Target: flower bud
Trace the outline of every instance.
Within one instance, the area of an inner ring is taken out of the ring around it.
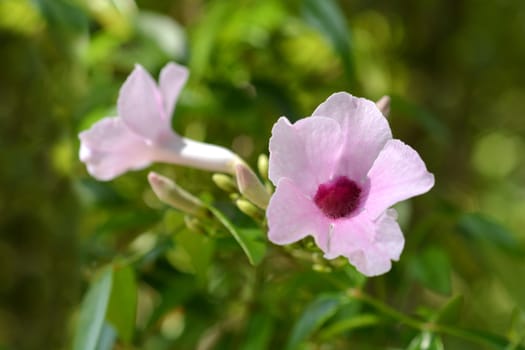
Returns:
[[[264,210],[267,206],[270,198],[269,194],[264,186],[257,177],[255,173],[245,164],[240,162],[235,165],[237,182],[240,193],[247,199],[260,208]]]
[[[238,191],[237,187],[234,181],[230,176],[223,174],[222,174],[217,173],[212,175],[212,181],[222,190],[228,193],[234,193]]]
[[[385,117],[388,117],[390,113],[390,107],[391,101],[390,97],[385,95],[386,96],[381,97],[376,103],[377,108],[380,110]]]
[[[206,217],[207,209],[205,205],[197,198],[177,185],[177,184],[168,178],[151,171],[148,175],[148,180],[154,192],[159,199],[161,201],[181,211],[195,216]]]
[[[236,206],[238,207],[240,211],[258,221],[262,219],[262,214],[260,210],[250,202],[244,199],[239,199],[235,201]]]
[[[269,162],[268,156],[265,154],[260,154],[258,158],[257,166],[259,174],[264,180],[268,180],[268,176]]]

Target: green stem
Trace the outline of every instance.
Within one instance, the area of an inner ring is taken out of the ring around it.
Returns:
[[[366,294],[358,289],[351,289],[349,292],[349,296],[354,299],[356,299],[366,303],[373,307],[382,313],[406,325],[419,330],[424,330],[428,329],[428,325],[416,319],[410,317],[392,308],[386,304]]]
[[[449,335],[475,343],[486,345],[498,346],[505,345],[510,345],[508,339],[495,335],[482,335],[476,331],[467,329],[452,327],[431,322],[425,322],[415,318],[406,315],[389,306],[381,301],[368,295],[361,290],[357,289],[350,289],[348,293],[349,297],[363,302],[371,306],[383,314],[405,325],[420,331],[427,331]],[[522,349],[524,348],[518,345],[518,349]]]

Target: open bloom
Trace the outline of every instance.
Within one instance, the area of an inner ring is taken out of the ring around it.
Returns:
[[[417,152],[399,140],[393,139],[388,122],[373,102],[344,93],[336,93],[331,96],[315,110],[312,116],[292,124],[282,116],[273,127],[270,145],[269,177],[276,186],[276,191],[270,201],[267,211],[269,230],[269,239],[276,244],[290,244],[311,234],[316,243],[329,259],[344,255],[362,273],[369,276],[379,275],[390,270],[392,260],[398,260],[404,245],[404,238],[396,219],[396,211],[390,207],[400,201],[427,192],[434,184],[434,177],[427,169]]]
[[[239,158],[232,152],[222,147],[195,141],[177,135],[171,128],[171,118],[177,98],[188,77],[188,72],[186,68],[170,62],[161,71],[158,85],[141,65],[137,65],[120,90],[117,107],[118,117],[107,117],[94,124],[90,129],[79,134],[81,144],[79,158],[86,164],[89,174],[100,180],[110,180],[130,170],[145,168],[153,162],[163,162],[184,165],[212,171],[235,173],[235,165]]]

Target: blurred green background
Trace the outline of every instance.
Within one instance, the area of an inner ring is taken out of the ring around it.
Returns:
[[[404,313],[426,317],[453,295],[465,296],[459,325],[500,334],[518,344],[525,336],[525,116],[525,1],[425,0],[387,1],[269,0],[0,0],[0,343],[7,349],[69,349],[72,341],[80,301],[98,268],[129,252],[145,252],[134,267],[132,279],[138,296],[137,318],[132,336],[118,336],[116,349],[278,349],[288,341],[295,322],[317,297],[336,289],[327,279],[350,287],[366,283],[350,273],[323,272],[323,268],[306,261],[287,259],[271,246],[260,266],[252,268],[234,242],[227,239],[216,241],[200,236],[192,249],[193,236],[183,229],[182,215],[159,204],[148,187],[145,171],[129,173],[106,184],[90,178],[78,158],[78,133],[106,115],[114,115],[118,89],[137,62],[145,66],[155,77],[169,60],[189,66],[191,77],[179,100],[173,123],[178,133],[231,148],[254,165],[259,154],[266,153],[272,124],[283,114],[294,120],[306,116],[334,91],[345,91],[374,100],[386,94],[392,96],[391,126],[395,135],[418,150],[437,180],[431,193],[398,206],[407,242],[402,258],[387,275],[367,280],[364,290]],[[310,349],[356,349],[407,348],[418,332],[393,324],[341,331],[333,338],[321,331],[341,319],[371,311],[365,306],[351,304],[318,322],[302,347]],[[154,165],[159,172],[174,177],[186,189],[215,204],[241,225],[250,226],[252,221],[234,209],[226,195],[211,185],[210,174],[174,166]],[[444,336],[446,349],[480,349],[479,345]]]

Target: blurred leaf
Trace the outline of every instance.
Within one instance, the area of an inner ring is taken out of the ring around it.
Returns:
[[[409,268],[413,276],[425,286],[441,294],[450,294],[451,290],[451,280],[450,282],[451,268],[449,259],[445,251],[437,247],[430,247],[421,253],[413,256],[409,263]]]
[[[209,207],[210,210],[217,219],[232,235],[246,254],[250,263],[255,266],[261,262],[266,252],[266,242],[261,230],[257,229],[238,229],[219,211],[213,207]]]
[[[79,317],[73,342],[73,350],[95,350],[101,334],[110,297],[112,282],[112,271],[111,267],[105,267],[92,283],[82,302]]]
[[[510,344],[509,340],[501,336],[491,333],[482,331],[455,327],[450,329],[447,333],[452,334],[456,337],[458,337],[474,342],[487,345],[494,349],[503,350],[507,350]],[[525,347],[518,345],[513,349],[518,350],[525,350]]]
[[[364,286],[367,281],[367,277],[360,273],[354,266],[349,264],[345,264],[343,267],[343,270],[345,274],[349,279],[351,283],[350,286],[360,288]]]
[[[5,29],[24,34],[32,35],[36,34],[44,28],[44,22],[42,16],[30,1],[12,0],[4,0],[0,2],[0,29],[5,30]]]
[[[115,330],[112,326],[107,323],[104,323],[98,342],[96,349],[97,350],[112,350],[116,341],[117,335]]]
[[[352,81],[354,77],[354,65],[351,51],[349,29],[342,11],[335,0],[303,0],[302,7],[304,20],[318,30],[331,43],[335,50],[340,56],[348,77]]]
[[[115,329],[121,339],[128,343],[132,340],[135,327],[136,312],[137,304],[137,287],[133,269],[129,266],[115,266],[113,272],[112,278],[113,278],[110,301],[108,307],[106,319]]]
[[[87,17],[81,9],[69,1],[61,0],[34,0],[36,4],[39,8],[42,14],[53,29],[64,29],[63,33],[74,32],[82,32],[88,29],[88,21]]]
[[[139,14],[137,21],[138,31],[148,40],[157,44],[158,47],[170,58],[180,59],[184,57],[186,48],[185,34],[183,29],[175,20],[170,17],[151,12],[141,11]]]
[[[434,315],[433,320],[435,323],[444,324],[452,324],[456,323],[460,315],[461,310],[464,302],[464,298],[463,295],[456,295],[449,299],[445,305]]]
[[[77,195],[82,202],[87,205],[115,206],[119,206],[126,203],[125,198],[120,194],[109,184],[97,181],[91,178],[84,178],[74,182],[74,189]]]
[[[407,350],[444,350],[443,342],[439,336],[429,332],[422,332],[413,339],[407,348]]]
[[[488,242],[504,251],[513,255],[520,256],[525,253],[519,242],[512,233],[503,226],[480,213],[470,213],[462,216],[458,222],[459,229],[468,237],[475,240]]]
[[[239,228],[238,231],[247,246],[247,249],[251,251],[252,258],[253,260],[252,264],[257,265],[262,261],[266,253],[267,246],[266,243],[266,239],[261,229],[253,229]]]
[[[141,230],[142,228],[146,228],[158,222],[161,216],[161,213],[157,211],[146,210],[138,210],[130,209],[123,212],[114,211],[112,216],[96,228],[96,233],[99,234],[111,233],[119,231],[123,231],[127,230],[136,232]]]
[[[247,332],[244,338],[245,342],[241,345],[240,350],[264,350],[269,348],[269,345],[273,331],[273,326],[272,319],[267,315],[262,313],[258,313],[251,318],[247,328]]]
[[[290,350],[297,349],[302,342],[306,340],[330,318],[335,315],[343,300],[339,295],[321,295],[308,305],[300,317],[295,324],[293,328],[285,349]]]
[[[508,349],[514,349],[525,340],[525,313],[517,307],[513,311],[508,334],[512,344]]]
[[[209,3],[201,22],[202,23],[193,34],[191,43],[190,70],[192,72],[192,76],[198,79],[202,76],[208,67],[210,58],[214,48],[217,35],[229,15],[235,10],[234,3],[220,0]]]
[[[344,332],[345,332],[360,328],[364,328],[374,326],[384,322],[381,317],[374,314],[370,314],[364,313],[365,314],[360,314],[353,317],[341,320],[333,323],[325,328],[320,334],[320,338],[324,340],[330,339]]]
[[[401,116],[405,116],[418,122],[426,131],[429,135],[438,141],[443,144],[449,143],[451,138],[450,132],[446,125],[439,119],[430,112],[400,96],[393,95],[391,98],[391,106],[392,114],[400,114]]]
[[[193,276],[183,275],[174,276],[172,275],[170,280],[161,280],[162,284],[157,283],[154,287],[160,292],[161,296],[159,305],[154,310],[147,322],[147,328],[151,327],[156,324],[165,314],[182,304],[188,299],[195,295],[197,288],[195,281],[197,280]]]
[[[195,273],[201,281],[205,281],[207,276],[208,269],[213,256],[214,248],[214,241],[208,237],[188,230],[183,230],[174,236],[174,240],[175,244],[173,249],[167,252],[167,259],[178,268],[181,268],[181,271]]]
[[[122,41],[128,39],[132,32],[131,20],[136,13],[136,8],[134,1],[120,0],[111,0],[109,1],[86,1],[85,4],[88,7],[91,14],[98,23],[103,28],[103,32],[115,37]]]

